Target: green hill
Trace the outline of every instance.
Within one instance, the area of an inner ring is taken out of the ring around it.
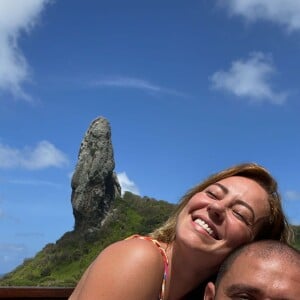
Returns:
[[[151,231],[164,221],[165,221],[175,207],[176,206],[165,201],[159,201],[146,197],[142,198],[133,194],[126,192],[122,198],[118,198],[114,201],[109,214],[101,228],[85,232],[75,231],[67,232],[54,244],[48,244],[33,258],[25,260],[23,264],[18,267],[12,272],[4,276],[0,281],[0,286],[74,286],[81,276],[83,272],[99,253],[102,249],[111,243],[129,236],[135,233],[146,234]]]
[[[12,272],[4,276],[0,281],[0,286],[74,286],[78,281],[84,271],[104,247],[115,241],[125,238],[135,233],[146,234],[164,222],[176,206],[165,201],[158,201],[154,199],[146,197],[142,198],[133,194],[126,192],[123,198],[118,198],[114,201],[109,214],[101,228],[85,232],[75,231],[68,232],[61,237],[55,244],[48,244],[33,258],[25,260],[23,264],[18,267]],[[300,226],[295,226],[296,245],[300,250]]]
[[[295,235],[295,241],[294,245],[296,248],[300,249],[300,226],[293,226],[293,228]]]

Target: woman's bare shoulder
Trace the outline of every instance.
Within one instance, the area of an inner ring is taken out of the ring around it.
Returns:
[[[138,238],[130,238],[132,239],[122,240],[114,243],[109,246],[100,253],[97,259],[101,259],[103,256],[107,257],[111,256],[118,260],[122,261],[126,258],[124,262],[130,262],[130,260],[134,260],[134,261],[138,260],[141,264],[143,260],[145,264],[151,263],[152,264],[157,261],[161,266],[162,257],[157,245],[150,241]],[[120,256],[121,252],[123,254]]]
[[[137,238],[119,241],[110,245],[101,252],[89,268],[84,276],[84,281],[79,284],[77,292],[75,293],[81,296],[73,299],[122,299],[157,299],[161,286],[164,268],[162,257],[156,245],[150,241],[144,240]]]

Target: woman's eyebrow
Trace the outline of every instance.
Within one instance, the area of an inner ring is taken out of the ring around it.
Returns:
[[[212,185],[215,185],[221,188],[224,193],[226,194],[230,193],[229,192],[228,188],[221,184],[217,182]]]

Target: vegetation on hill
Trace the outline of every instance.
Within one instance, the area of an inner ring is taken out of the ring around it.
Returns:
[[[57,242],[46,245],[34,258],[26,259],[23,264],[18,267],[12,272],[0,279],[0,286],[73,286],[77,283],[84,271],[95,258],[103,248],[115,241],[122,239],[135,233],[146,234],[150,232],[164,222],[176,206],[165,201],[159,201],[146,197],[142,198],[133,194],[126,192],[122,198],[117,198],[112,205],[110,213],[103,224],[100,229],[90,230],[85,232],[73,231],[65,233]],[[295,235],[296,239],[295,246],[300,249],[300,226],[294,226]]]
[[[295,235],[295,239],[294,246],[298,249],[300,250],[300,226],[293,226],[293,230]]]
[[[129,236],[135,233],[146,234],[150,232],[164,221],[165,221],[176,205],[163,201],[159,201],[146,197],[142,198],[128,192],[122,198],[118,198],[114,201],[110,212],[103,225],[100,229],[90,230],[87,232],[80,232],[72,231],[65,234],[54,244],[47,244],[34,258],[26,259],[23,264],[18,267],[12,272],[4,276],[0,281],[0,286],[74,286],[77,282],[88,265],[92,262],[102,249],[113,242]]]

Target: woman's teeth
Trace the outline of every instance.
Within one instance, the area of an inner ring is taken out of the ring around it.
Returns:
[[[196,219],[194,222],[198,224],[200,226],[207,232],[208,232],[209,235],[213,236],[213,231],[204,221],[200,219]]]

